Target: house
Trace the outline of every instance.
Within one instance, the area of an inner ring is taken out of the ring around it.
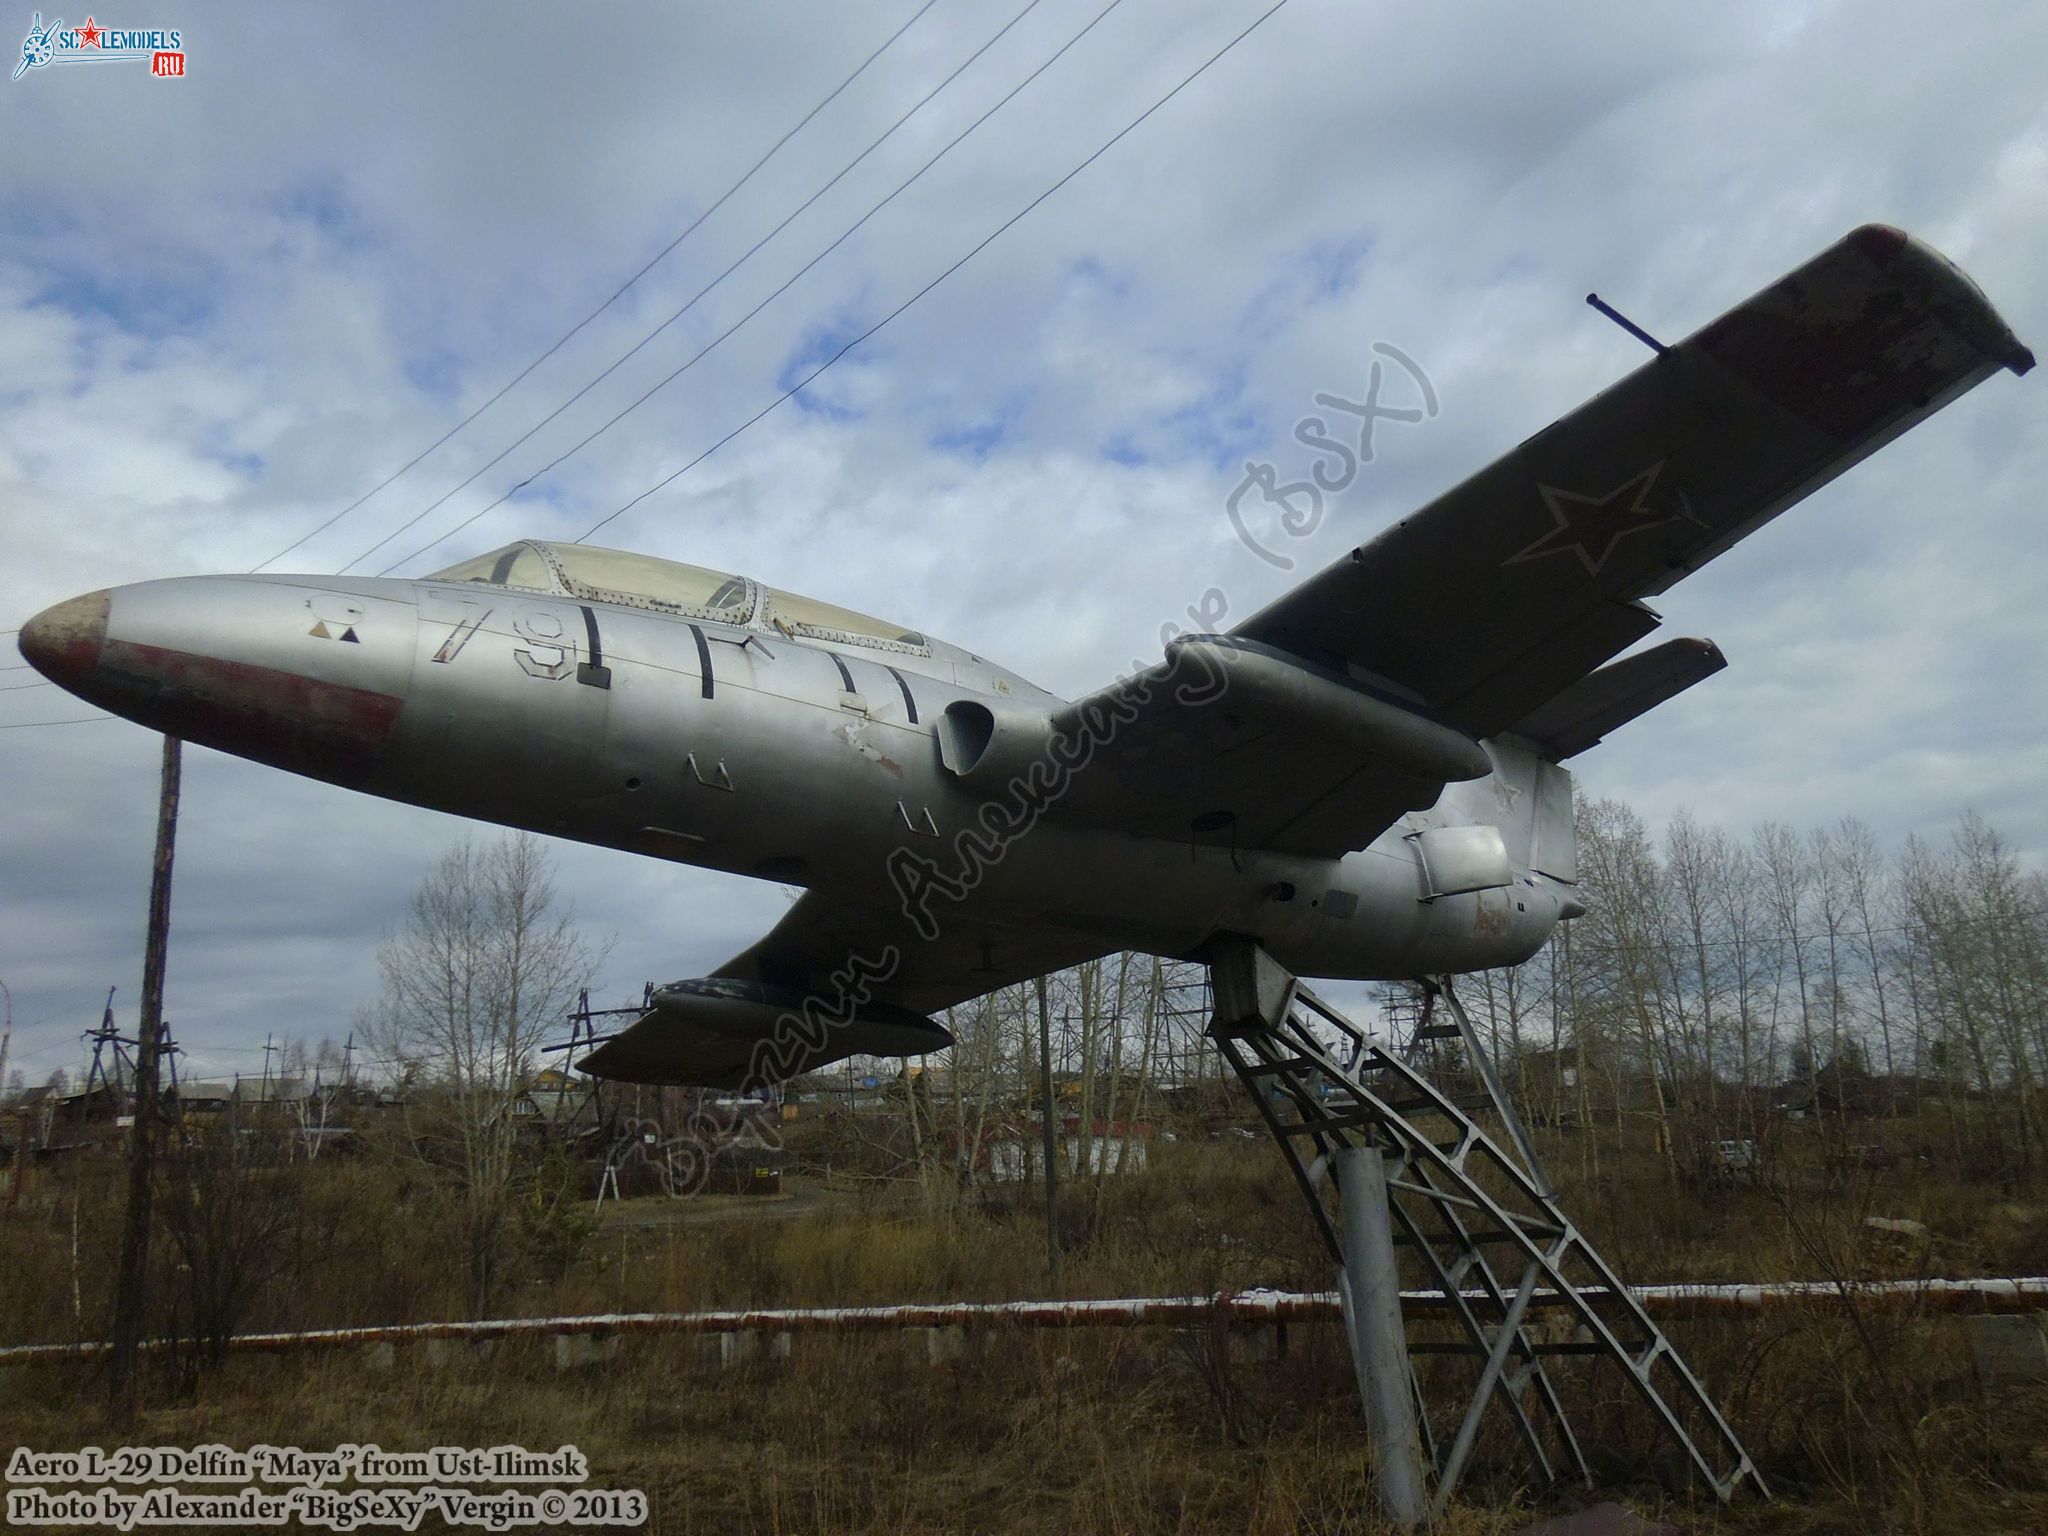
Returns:
[[[763,1196],[781,1194],[783,1174],[794,1158],[787,1148],[772,1143],[763,1133],[758,1119],[750,1118],[744,1121],[735,1135],[714,1149],[711,1155],[706,1188],[708,1192]]]
[[[1852,1066],[1844,1068],[1832,1062],[1810,1075],[1795,1077],[1780,1085],[1773,1095],[1773,1107],[1790,1121],[1824,1117],[1871,1117],[1881,1112],[1884,1089],[1876,1079]]]
[[[236,1100],[236,1083],[223,1080],[199,1080],[182,1081],[165,1089],[165,1098],[173,1103],[181,1114],[217,1114],[226,1112]]]
[[[1081,1169],[1084,1152],[1089,1173],[1136,1173],[1145,1170],[1154,1129],[1149,1123],[1097,1118],[1090,1122],[1084,1138],[1080,1117],[1069,1115],[1061,1120],[1058,1145],[1062,1172],[1072,1176]],[[1018,1182],[1043,1178],[1043,1124],[1040,1120],[995,1122],[985,1127],[979,1139],[956,1137],[951,1148],[956,1164],[994,1182]]]

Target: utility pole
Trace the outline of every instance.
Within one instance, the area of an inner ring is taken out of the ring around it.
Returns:
[[[8,1200],[10,1213],[19,1207],[28,1164],[27,1151],[29,1124],[26,1094],[16,1104],[16,1125],[15,1154]],[[0,996],[5,998],[5,1032],[0,1034],[0,1093],[6,1092],[6,1064],[11,1045],[12,1027],[11,990],[0,980]]]
[[[1057,1219],[1056,1137],[1048,995],[1046,978],[1042,974],[1036,980],[1040,1043],[1040,1076],[1044,1107],[1042,1136],[1045,1176],[1045,1214],[1049,1275],[1052,1288],[1056,1291],[1060,1288],[1060,1253]]]
[[[127,1209],[119,1272],[109,1372],[109,1401],[118,1420],[133,1420],[136,1400],[136,1359],[142,1335],[151,1218],[153,1167],[158,1106],[157,1082],[175,840],[180,788],[181,742],[166,734],[163,747],[159,811],[149,905],[139,1025]]]

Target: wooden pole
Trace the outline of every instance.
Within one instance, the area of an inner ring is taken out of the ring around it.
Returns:
[[[9,1213],[19,1207],[27,1165],[28,1115],[25,1094],[16,1104],[17,1129],[13,1172],[9,1192]],[[6,1063],[11,1045],[12,1023],[11,990],[0,980],[0,995],[5,1001],[5,1032],[0,1034],[0,1095],[6,1092]]]
[[[1044,1108],[1042,1139],[1045,1175],[1045,1216],[1049,1275],[1052,1288],[1057,1291],[1061,1285],[1057,1211],[1056,1133],[1047,982],[1043,975],[1036,979],[1040,1042],[1040,1074]]]
[[[159,810],[148,915],[138,1039],[127,1209],[119,1270],[109,1369],[109,1402],[118,1420],[132,1420],[136,1404],[135,1363],[143,1332],[151,1217],[153,1168],[158,1110],[158,1066],[181,765],[181,741],[166,735],[163,747]]]

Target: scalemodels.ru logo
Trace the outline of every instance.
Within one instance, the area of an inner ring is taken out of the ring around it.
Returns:
[[[90,15],[82,26],[67,29],[61,17],[46,27],[38,10],[22,47],[22,57],[11,78],[17,81],[28,71],[52,65],[148,61],[150,74],[157,78],[184,78],[186,58],[180,29],[134,29],[100,26]]]

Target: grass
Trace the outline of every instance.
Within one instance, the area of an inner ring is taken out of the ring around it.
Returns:
[[[1219,1355],[1212,1336],[1143,1330],[976,1334],[960,1359],[931,1364],[918,1337],[802,1335],[788,1358],[722,1369],[697,1339],[630,1337],[610,1365],[562,1373],[539,1341],[430,1362],[420,1346],[379,1372],[358,1355],[235,1356],[187,1395],[154,1380],[140,1427],[110,1426],[89,1371],[51,1366],[0,1376],[0,1442],[56,1449],[94,1443],[227,1443],[581,1446],[598,1485],[645,1489],[660,1532],[1336,1532],[1374,1529],[1371,1480],[1349,1360],[1334,1326],[1292,1327],[1283,1359],[1255,1360],[1240,1339]],[[2048,1388],[1981,1383],[1956,1320],[1815,1306],[1672,1326],[1673,1338],[1720,1400],[1780,1496],[1723,1510],[1689,1501],[1643,1413],[1613,1379],[1572,1396],[1574,1422],[1612,1495],[1699,1532],[1908,1532],[1939,1536],[2048,1531]],[[1048,1294],[1041,1213],[1028,1203],[921,1197],[916,1185],[866,1182],[777,1220],[594,1224],[566,1255],[558,1232],[531,1234],[502,1310],[528,1313],[1009,1298]],[[2048,1210],[2037,1197],[1907,1168],[1830,1182],[1796,1144],[1783,1152],[1779,1190],[1677,1191],[1647,1148],[1605,1148],[1594,1179],[1564,1142],[1547,1149],[1569,1208],[1626,1278],[1641,1281],[2048,1272]],[[1330,1269],[1270,1146],[1232,1140],[1161,1145],[1148,1171],[1109,1188],[1094,1221],[1078,1199],[1064,1214],[1063,1294],[1180,1294],[1252,1285],[1323,1289]],[[318,1163],[295,1189],[295,1218],[245,1327],[292,1327],[459,1316],[461,1265],[435,1242],[438,1195],[399,1164]],[[0,1231],[0,1328],[11,1343],[96,1332],[119,1204],[84,1172],[72,1190],[53,1183]],[[1456,1536],[1510,1531],[1556,1506],[1517,1493],[1508,1467],[1480,1467],[1444,1529]],[[1924,1221],[1924,1242],[1870,1232],[1869,1214]],[[73,1263],[72,1200],[82,1213]]]

